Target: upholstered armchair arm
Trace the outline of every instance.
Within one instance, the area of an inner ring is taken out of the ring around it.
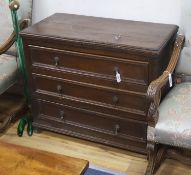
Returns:
[[[155,80],[151,82],[148,88],[147,93],[147,97],[149,101],[149,108],[147,116],[147,118],[149,126],[155,127],[156,124],[158,120],[158,108],[160,103],[161,97],[161,91],[162,87],[164,87],[169,79],[169,74],[171,74],[173,73],[177,63],[184,41],[184,36],[182,35],[177,35],[174,45],[173,51],[171,56],[170,61],[166,69],[160,77],[159,77]]]

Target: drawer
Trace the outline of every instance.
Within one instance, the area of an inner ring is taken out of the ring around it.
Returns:
[[[37,104],[34,105],[38,106],[34,110],[38,109],[37,113],[38,113],[36,116],[42,115],[45,120],[47,119],[60,123],[66,123],[71,125],[80,127],[96,131],[103,133],[114,135],[121,137],[130,139],[135,140],[135,139],[142,140],[146,140],[146,132],[147,126],[146,122],[142,122],[134,120],[128,119],[124,120],[117,117],[115,118],[104,115],[99,114],[92,111],[85,110],[78,108],[54,103],[40,100],[38,100]]]
[[[32,62],[33,65],[38,64],[42,64],[53,67],[63,69],[70,69],[85,72],[90,72],[95,74],[99,74],[101,76],[105,76],[109,78],[111,78],[111,77],[116,79],[116,74],[120,75],[121,81],[130,81],[135,83],[136,82],[144,85],[148,85],[148,62],[138,61],[134,61],[130,58],[128,59],[130,60],[111,57],[101,56],[96,55],[70,51],[54,49],[35,46],[30,46],[30,54]]]
[[[83,73],[80,71],[73,71],[66,69],[53,68],[42,65],[36,64],[32,66],[32,71],[34,74],[38,74],[55,77],[59,78],[63,78],[67,80],[78,81],[85,83],[102,86],[125,90],[132,91],[134,91],[142,93],[146,93],[148,88],[148,86],[135,82],[137,83],[132,83],[132,81],[124,81],[120,83],[117,83],[114,77],[103,76],[97,75],[90,73]]]
[[[47,91],[51,93],[55,93],[59,95],[60,96],[68,96],[72,98],[76,98],[90,101],[94,101],[94,102],[112,105],[112,107],[120,107],[127,108],[133,110],[145,111],[147,108],[146,96],[142,94],[135,92],[134,93],[125,91],[118,90],[110,88],[106,88],[99,86],[95,86],[83,83],[75,82],[62,79],[58,79],[56,78],[39,75],[33,75],[35,87],[34,91],[38,91],[40,90]]]
[[[78,126],[74,126],[68,123],[63,123],[55,121],[45,118],[42,117],[44,116],[39,115],[39,117],[34,119],[33,126],[38,128],[40,129],[47,130],[63,134],[91,141],[111,146],[128,150],[133,151],[140,153],[146,154],[146,146],[147,144],[145,140],[139,140],[125,139],[122,137],[120,137],[117,135],[103,133],[86,128],[83,128]]]
[[[56,103],[74,107],[86,110],[90,110],[95,112],[96,113],[106,114],[111,116],[112,117],[117,117],[124,119],[130,119],[147,122],[147,117],[146,119],[147,113],[148,112],[145,112],[137,110],[131,111],[133,110],[129,110],[126,108],[119,107],[114,107],[111,105],[100,103],[90,103],[89,101],[76,99],[77,98],[72,98],[55,94],[53,96],[53,94],[46,91],[38,91],[34,93],[33,92],[32,98],[41,100],[50,101]]]

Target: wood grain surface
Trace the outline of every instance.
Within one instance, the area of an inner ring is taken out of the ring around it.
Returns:
[[[28,28],[22,32],[22,35],[34,35],[42,37],[60,38],[79,41],[95,43],[101,43],[104,45],[106,43],[110,45],[118,45],[122,47],[130,48],[134,48],[144,50],[149,50],[155,52],[159,51],[166,45],[168,40],[172,37],[173,34],[177,32],[178,27],[174,25],[143,22],[133,21],[114,19],[95,17],[85,16],[79,15],[65,14],[57,13],[50,17],[45,19],[40,23],[38,23]]]
[[[150,23],[124,20],[82,16],[83,15],[61,14],[57,13],[37,23],[25,30],[21,32],[24,47],[26,66],[29,80],[31,97],[31,110],[33,117],[33,126],[37,129],[47,130],[64,134],[96,142],[145,154],[146,150],[147,119],[148,103],[146,96],[147,88],[150,82],[160,75],[166,67],[171,55],[173,42],[174,42],[178,27],[174,25]]]
[[[0,174],[3,175],[57,175],[80,175],[84,173],[84,172],[88,167],[88,161],[80,159],[62,155],[52,153],[38,150],[21,146],[11,144],[2,142],[0,142],[0,153],[1,151],[0,162],[1,166],[0,167]]]
[[[146,156],[139,154],[134,153],[120,149],[118,149],[100,144],[98,144],[67,136],[50,132],[44,132],[37,134],[36,133],[31,137],[28,136],[26,131],[24,132],[23,137],[18,137],[16,133],[16,129],[19,123],[15,123],[4,135],[0,137],[0,142],[6,142],[17,145],[21,145],[26,147],[33,148],[50,152],[58,154],[65,155],[82,159],[88,160],[90,164],[96,166],[130,175],[143,175],[146,169],[147,163]],[[167,159],[162,165],[156,175],[191,175],[191,167],[170,159]],[[8,175],[6,174],[0,173],[2,175]],[[18,175],[23,175],[22,173]],[[5,163],[9,163],[8,161]]]

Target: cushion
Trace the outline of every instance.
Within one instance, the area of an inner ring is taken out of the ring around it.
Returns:
[[[181,55],[177,64],[176,71],[176,73],[184,74],[189,75],[191,75],[191,47],[184,47],[181,53]]]
[[[19,0],[20,6],[19,11],[18,9],[18,14],[19,20],[27,19],[31,20],[32,18],[32,0]]]
[[[0,44],[3,44],[9,37],[13,30],[12,22],[11,13],[9,8],[9,4],[8,0],[1,0],[0,3],[0,30],[1,28],[0,37]]]
[[[181,1],[181,9],[180,7],[181,13],[180,19],[179,23],[180,21],[179,26],[180,28],[183,32],[185,36],[185,46],[189,47],[191,43],[189,43],[191,40],[191,14],[190,15],[191,9],[191,1],[189,0],[183,0],[185,1]]]
[[[18,77],[18,73],[17,64],[15,56],[12,56],[7,54],[4,54],[0,55],[0,94],[2,94],[4,92],[16,82]]]
[[[150,127],[148,127],[148,131],[147,138],[148,140],[164,144],[187,148],[191,149],[191,82],[185,82],[187,83],[182,83],[175,86],[168,94],[163,100],[159,108],[159,119],[155,127],[156,128]]]

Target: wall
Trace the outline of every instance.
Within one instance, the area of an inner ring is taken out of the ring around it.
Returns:
[[[180,24],[180,26],[182,30],[185,34],[186,38],[185,42],[186,46],[190,46],[191,48],[191,0],[182,0],[181,9]]]
[[[62,12],[76,14],[80,14],[92,16],[111,17],[111,18],[128,19],[141,21],[145,21],[158,22],[167,23],[180,24],[181,8],[181,3],[185,0],[34,0],[34,6],[33,19],[34,23],[56,12]]]

